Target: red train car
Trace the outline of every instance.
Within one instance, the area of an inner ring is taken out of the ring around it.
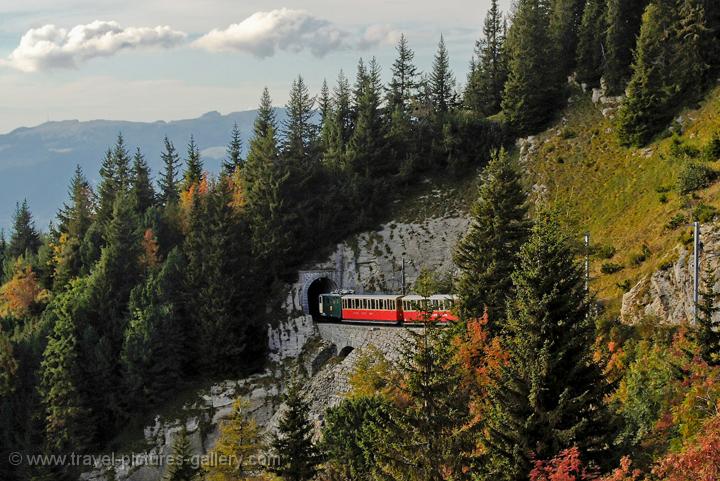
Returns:
[[[330,320],[345,322],[373,322],[391,324],[398,324],[402,323],[415,324],[426,321],[429,312],[429,320],[438,323],[444,323],[458,319],[452,310],[456,299],[453,295],[440,294],[426,297],[415,295],[402,296],[396,295],[360,295],[322,294],[319,298],[319,311],[320,315]]]
[[[457,296],[442,294],[437,294],[427,298],[419,295],[411,295],[405,296],[401,299],[402,305],[403,323],[417,323],[427,321],[428,313],[430,317],[429,320],[436,322],[445,323],[451,321],[457,321],[458,317],[452,312]]]
[[[401,296],[393,295],[344,295],[342,298],[342,321],[369,321],[387,323],[397,323],[401,322],[402,318],[400,307],[400,301]]]

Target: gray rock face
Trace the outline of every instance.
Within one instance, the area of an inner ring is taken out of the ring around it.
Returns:
[[[651,317],[668,324],[679,324],[685,322],[691,322],[694,316],[693,291],[693,260],[692,245],[688,246],[678,246],[675,251],[676,259],[667,267],[641,279],[632,289],[623,296],[621,315],[622,322],[634,324],[646,317]],[[702,248],[700,260],[700,288],[702,292],[704,271],[709,268],[716,273],[720,262],[720,230],[716,225],[701,225],[701,238]],[[720,283],[715,283],[714,292],[720,292]],[[720,320],[720,313],[715,314]]]

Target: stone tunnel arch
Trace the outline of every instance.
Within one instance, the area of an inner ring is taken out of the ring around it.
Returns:
[[[329,293],[337,289],[337,287],[334,281],[326,277],[320,277],[312,282],[307,289],[308,309],[308,314],[316,321],[320,320],[319,305],[319,295]]]
[[[319,317],[319,305],[318,296],[324,293],[328,293],[342,287],[340,280],[341,276],[338,270],[326,269],[328,270],[300,271],[300,277],[302,288],[300,296],[303,312],[307,315],[312,316],[313,320],[317,321]]]

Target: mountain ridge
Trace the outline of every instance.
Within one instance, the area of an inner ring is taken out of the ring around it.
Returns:
[[[66,200],[68,183],[76,165],[80,165],[93,186],[97,183],[100,164],[107,148],[115,143],[118,133],[122,134],[132,154],[138,146],[145,156],[155,176],[161,167],[160,153],[164,136],[168,137],[175,145],[179,153],[184,157],[186,144],[192,134],[200,147],[206,170],[213,173],[219,171],[233,125],[237,123],[245,149],[248,144],[257,110],[248,110],[225,114],[215,111],[209,111],[195,118],[145,122],[99,119],[83,121],[72,119],[49,121],[33,127],[19,127],[5,134],[0,134],[0,175],[4,187],[0,192],[0,228],[9,233],[15,204],[27,198],[38,226],[44,229],[55,216],[57,208]],[[285,109],[277,107],[275,111],[279,124],[285,120]]]

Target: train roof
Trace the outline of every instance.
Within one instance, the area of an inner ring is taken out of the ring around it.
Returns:
[[[403,296],[400,295],[382,294],[365,294],[367,295],[359,294],[355,294],[351,295],[343,295],[342,297],[346,299],[390,299],[395,300]]]
[[[434,300],[453,300],[457,299],[457,296],[448,294],[439,294],[431,295],[430,297],[426,297],[415,294],[410,295],[403,296],[403,300],[414,301],[418,301],[427,299]]]

